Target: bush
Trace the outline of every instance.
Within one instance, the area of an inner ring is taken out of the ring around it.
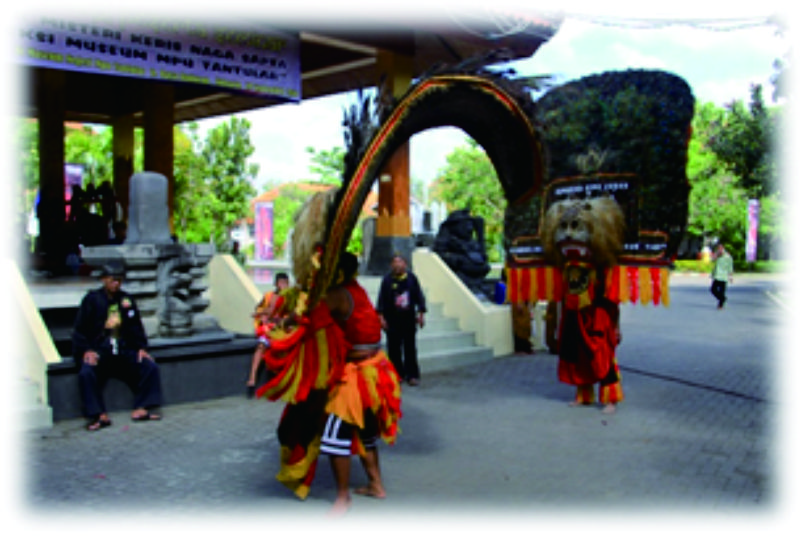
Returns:
[[[675,272],[691,272],[710,273],[713,265],[712,261],[694,260],[677,260],[675,263]]]
[[[743,261],[734,261],[734,269],[736,272],[765,273],[777,273],[784,272],[787,266],[785,262],[781,261],[757,261],[754,263],[750,263]]]
[[[744,261],[734,260],[734,271],[740,273],[777,273],[784,272],[786,268],[786,263],[782,261],[757,261],[754,263],[749,263]],[[692,260],[677,260],[675,263],[675,271],[680,273],[687,272],[710,273],[713,266],[712,261]]]

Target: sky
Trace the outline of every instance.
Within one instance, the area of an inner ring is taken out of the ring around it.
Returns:
[[[684,78],[692,88],[696,100],[711,101],[721,106],[737,98],[748,102],[750,84],[758,83],[764,86],[765,99],[771,97],[772,87],[768,79],[774,73],[773,62],[787,54],[790,44],[787,38],[777,35],[777,26],[769,24],[731,30],[731,19],[764,19],[774,12],[775,6],[769,2],[760,4],[760,9],[751,6],[739,10],[681,11],[668,19],[647,13],[647,11],[600,15],[589,10],[568,13],[554,37],[542,46],[531,58],[511,63],[519,75],[553,75],[561,83],[604,71],[645,68],[669,71]],[[309,171],[310,158],[305,148],[312,147],[321,151],[345,144],[341,124],[344,107],[356,101],[354,93],[311,99],[298,104],[290,103],[239,115],[251,121],[251,140],[256,149],[251,161],[259,164],[260,171],[255,184],[261,189],[268,182],[298,181],[312,177]],[[446,157],[455,147],[466,144],[466,135],[460,129],[444,127],[415,135],[411,140],[410,177],[428,183],[446,166]],[[644,24],[627,20],[633,17],[647,19],[646,27],[675,18],[685,22],[670,24],[660,28],[641,27]],[[200,122],[201,130],[217,125],[227,118],[214,118]],[[468,17],[453,10],[448,14],[468,22]],[[470,12],[474,16],[488,12],[483,7]],[[693,24],[685,19],[698,18]]]

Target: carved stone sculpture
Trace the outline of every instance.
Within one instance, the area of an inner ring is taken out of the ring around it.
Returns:
[[[150,172],[134,174],[130,181],[129,223],[126,240],[122,244],[86,247],[83,251],[84,261],[91,266],[99,266],[111,260],[121,262],[126,269],[124,289],[137,300],[148,337],[187,337],[205,331],[220,329],[215,319],[204,312],[210,301],[202,295],[208,287],[205,282],[206,268],[215,252],[213,244],[178,244],[171,239],[168,225],[167,180],[163,175]]]

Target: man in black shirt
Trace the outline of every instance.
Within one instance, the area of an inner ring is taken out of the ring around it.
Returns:
[[[160,415],[149,410],[162,404],[162,398],[159,368],[147,350],[147,339],[138,309],[132,297],[120,289],[124,269],[116,264],[108,264],[101,272],[102,287],[88,292],[82,299],[73,330],[73,357],[80,367],[79,381],[84,413],[89,420],[87,430],[94,431],[111,425],[105,406],[102,391],[109,377],[116,377],[125,382],[134,392],[134,409],[131,416],[134,421],[160,420]]]
[[[380,287],[376,310],[380,315],[382,327],[386,332],[389,358],[401,379],[407,381],[409,385],[415,386],[419,384],[420,376],[416,344],[416,327],[424,327],[424,315],[426,311],[425,299],[417,277],[407,269],[406,260],[396,252],[391,261],[391,272],[384,277]]]

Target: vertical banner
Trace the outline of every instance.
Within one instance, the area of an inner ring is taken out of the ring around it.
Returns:
[[[760,205],[758,199],[751,199],[748,203],[748,226],[746,244],[746,262],[755,262],[757,255],[757,240],[758,234],[759,212]]]
[[[255,204],[255,260],[274,260],[273,241],[273,202],[260,202]]]
[[[65,192],[64,196],[65,204],[65,211],[66,219],[69,220],[70,215],[71,201],[73,194],[73,189],[76,187],[82,188],[83,184],[84,166],[81,164],[65,163],[64,170],[64,180]]]

